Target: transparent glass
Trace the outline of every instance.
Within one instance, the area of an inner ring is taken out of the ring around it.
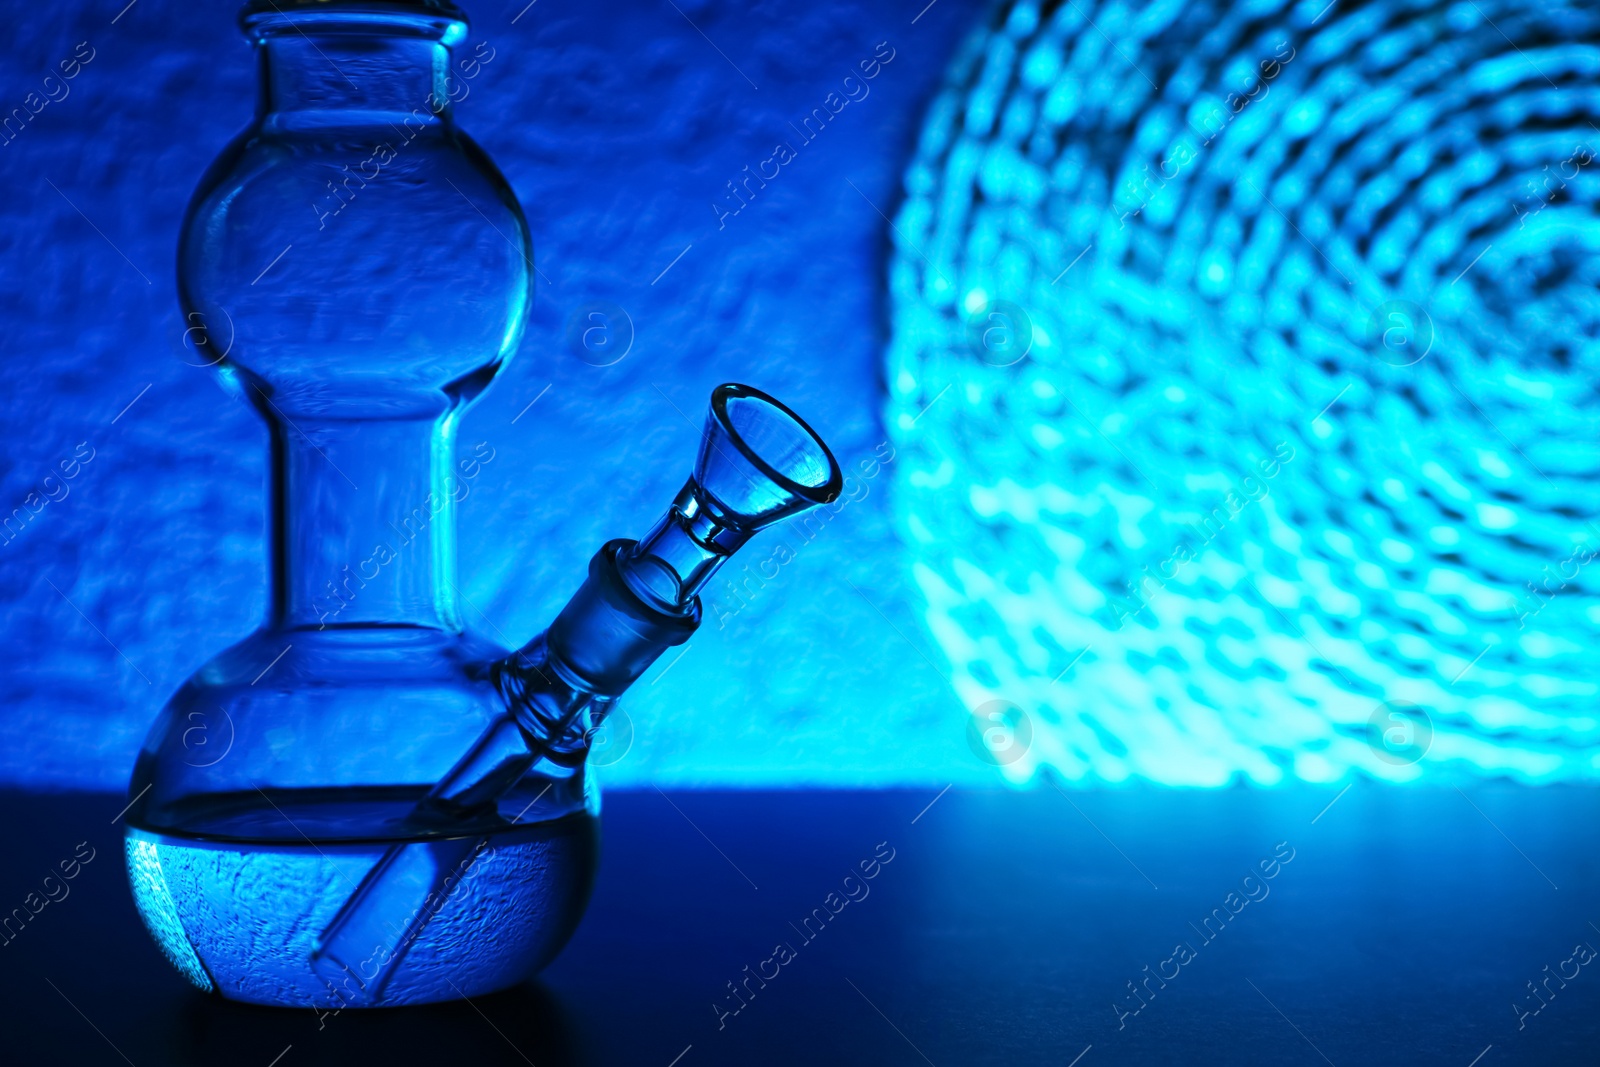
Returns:
[[[549,628],[514,654],[464,629],[455,581],[455,506],[488,454],[456,459],[455,434],[461,414],[516,349],[531,301],[532,247],[517,199],[484,153],[454,125],[450,97],[471,68],[450,51],[466,37],[461,12],[436,0],[256,0],[240,16],[259,58],[260,100],[254,121],[216,159],[195,190],[179,241],[179,292],[191,336],[225,383],[261,413],[271,431],[270,608],[262,628],[204,664],[166,703],[141,750],[131,780],[126,859],[140,914],[171,960],[201,988],[259,1004],[330,1007],[419,1003],[487,993],[523,981],[559,952],[582,915],[596,869],[599,797],[583,767],[591,735],[619,696],[663,650],[688,639],[699,622],[698,588],[744,540],[767,523],[837,496],[842,478],[828,449],[792,412],[758,391],[730,384],[715,391],[695,475],[643,542],[610,541],[592,559],[587,580]]]

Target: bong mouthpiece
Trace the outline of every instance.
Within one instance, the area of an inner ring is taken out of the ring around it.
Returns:
[[[729,383],[717,387],[712,394],[694,471],[664,517],[622,560],[623,574],[634,591],[669,610],[684,610],[718,567],[760,529],[836,499],[842,488],[842,473],[827,446],[798,415],[769,395],[748,386]]]
[[[842,488],[842,473],[827,446],[798,415],[769,395],[748,386],[730,383],[716,387],[712,395],[694,472],[687,488],[707,512],[710,522],[722,529],[714,537],[731,551],[753,532],[813,507],[836,500]],[[743,538],[730,536],[730,531],[738,531]]]
[[[844,475],[824,442],[797,414],[772,397],[750,386],[728,383],[714,389],[692,474],[665,514],[639,542],[611,541],[592,559],[588,580],[548,630],[551,656],[574,675],[573,681],[601,695],[618,695],[666,648],[685,642],[700,623],[698,594],[719,567],[759,530],[839,497]]]

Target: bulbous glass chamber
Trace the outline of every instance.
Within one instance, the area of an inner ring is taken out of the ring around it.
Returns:
[[[259,60],[260,100],[254,120],[212,163],[193,196],[179,242],[179,291],[194,350],[268,422],[271,444],[269,618],[259,631],[205,663],[167,702],[143,746],[131,780],[126,857],[140,913],[172,961],[201,988],[259,1004],[342,1007],[348,999],[310,965],[317,937],[385,850],[407,841],[464,855],[386,991],[387,1005],[474,996],[522,981],[562,947],[585,908],[598,850],[598,799],[578,758],[542,757],[516,786],[467,820],[420,828],[409,813],[507,708],[492,667],[507,651],[464,627],[455,573],[455,510],[495,455],[489,441],[456,450],[459,417],[516,349],[531,303],[532,247],[517,199],[489,159],[454,123],[452,108],[494,53],[468,47],[461,13],[439,2],[256,2],[240,15]]]

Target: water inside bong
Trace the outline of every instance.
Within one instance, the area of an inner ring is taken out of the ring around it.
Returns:
[[[293,791],[217,800],[185,818],[185,833],[159,832],[130,826],[125,844],[138,911],[170,960],[198,987],[247,1002],[341,1008],[360,1001],[357,975],[342,989],[316,974],[310,962],[316,938],[386,850],[397,844],[465,857],[449,891],[441,896],[384,992],[385,1006],[470,996],[505,988],[531,976],[557,953],[577,925],[592,882],[598,847],[598,817],[584,809],[530,822],[500,819],[463,837],[384,836],[383,830],[400,826],[420,796],[409,789]]]

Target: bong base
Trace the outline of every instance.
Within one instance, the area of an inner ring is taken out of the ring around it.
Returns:
[[[127,833],[128,868],[140,914],[170,960],[197,986],[232,1000],[264,1005],[340,1009],[364,1004],[359,972],[336,984],[317,974],[311,960],[314,939],[392,842],[316,841],[260,843],[136,830]],[[511,826],[482,835],[463,855],[456,883],[418,935],[384,991],[383,1006],[411,1005],[471,997],[506,988],[532,976],[557,954],[573,932],[587,903],[598,855],[598,816],[582,811],[549,822]],[[354,795],[339,801],[295,804],[291,797],[274,800],[284,817],[306,827],[353,819],[383,821],[379,807],[407,808],[415,799]]]

